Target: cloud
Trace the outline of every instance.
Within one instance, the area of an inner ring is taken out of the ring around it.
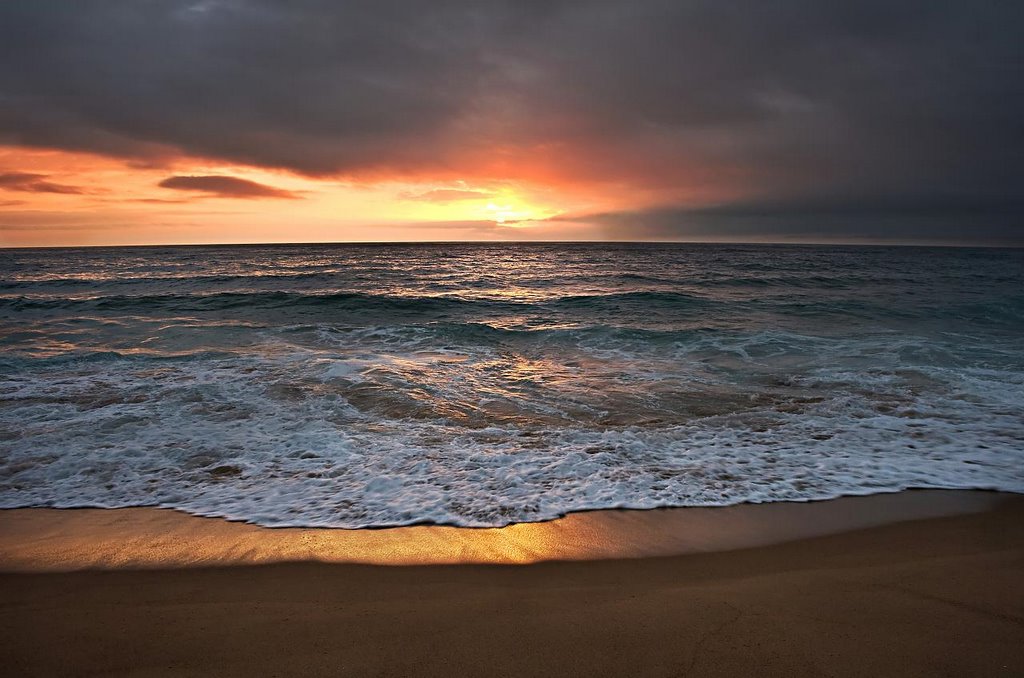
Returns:
[[[463,189],[437,189],[420,193],[407,193],[402,196],[405,200],[432,202],[437,203],[445,203],[456,202],[466,200],[476,200],[487,199],[494,196],[492,193],[483,191]]]
[[[0,189],[15,191],[35,193],[51,193],[56,194],[79,195],[89,192],[79,187],[51,182],[46,180],[49,175],[22,172],[0,173]]]
[[[200,192],[218,197],[231,198],[263,198],[296,199],[300,197],[297,193],[273,187],[256,182],[231,176],[211,175],[203,176],[174,176],[166,178],[157,185],[161,187],[170,189]]]
[[[977,200],[1024,193],[1024,78],[1023,14],[1014,2],[949,3],[926,0],[865,0],[851,4],[808,0],[675,0],[514,2],[510,0],[440,0],[426,10],[415,0],[343,3],[320,0],[225,0],[200,3],[52,0],[0,3],[0,142],[95,151],[153,166],[176,154],[325,175],[367,179],[408,176],[443,182],[463,177],[622,186],[655,194],[660,202],[692,206],[759,199],[809,201],[842,195],[884,200],[958,195]]]
[[[174,199],[152,198],[135,198],[127,201],[128,202],[147,204],[155,204],[159,205],[166,204],[187,204],[192,201],[187,198]]]
[[[551,223],[589,223],[602,238],[610,240],[724,241],[865,242],[927,242],[947,244],[996,244],[1010,246],[1024,246],[1024,232],[1019,227],[1024,221],[1024,197],[1010,197],[979,199],[950,196],[940,198],[921,196],[888,200],[869,197],[786,202],[754,202],[695,209],[681,206],[629,211],[561,216],[550,218]]]

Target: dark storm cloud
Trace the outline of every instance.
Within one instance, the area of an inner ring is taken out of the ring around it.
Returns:
[[[220,197],[237,198],[270,198],[295,199],[299,197],[296,193],[252,181],[229,176],[213,175],[203,176],[172,176],[161,181],[158,185],[164,188],[199,192]]]
[[[47,181],[48,175],[20,172],[0,173],[0,190],[5,190],[35,193],[46,193],[80,195],[88,192],[78,187]]]
[[[980,202],[1021,195],[1024,100],[1021,4],[1007,0],[969,3],[917,0],[834,3],[817,0],[637,0],[633,2],[341,2],[264,0],[148,1],[16,0],[0,4],[0,141],[92,150],[148,161],[177,152],[318,174],[372,175],[377,172],[470,174],[492,148],[515,152],[508,172],[533,155],[559,176],[620,182],[689,194],[723,194],[803,201],[836,195],[927,202],[939,195]]]
[[[718,240],[749,241],[938,242],[956,244],[988,244],[1024,246],[1024,198],[950,198],[915,196],[897,199],[820,200],[788,203],[772,202],[735,204],[703,209],[669,208],[561,217],[548,220],[556,225],[560,222],[581,222],[593,224],[603,238],[611,240]]]

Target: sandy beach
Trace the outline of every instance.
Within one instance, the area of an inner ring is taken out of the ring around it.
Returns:
[[[46,540],[60,552],[53,514],[88,515],[73,511],[9,511],[0,518],[7,573],[0,575],[0,666],[11,676],[352,675],[724,675],[855,676],[1022,675],[1024,666],[1024,497],[991,493],[963,493],[986,498],[985,505],[959,506],[957,515],[926,517],[750,548],[669,556],[546,562],[527,565],[421,565],[397,567],[317,562],[141,569],[93,563],[88,571],[46,572],[41,562],[13,564],[9,547],[27,520],[52,523]],[[872,513],[870,507],[893,499],[870,497],[804,505],[804,519],[846,505],[840,513]],[[909,504],[948,506],[952,493],[925,493]],[[630,529],[679,519],[638,511]],[[254,530],[269,537],[283,532],[215,521],[230,530]],[[619,512],[595,512],[581,522],[596,524]],[[485,530],[461,530],[471,539],[487,540]],[[127,525],[146,521],[130,517],[119,527],[130,544]],[[762,506],[735,509],[753,516]]]

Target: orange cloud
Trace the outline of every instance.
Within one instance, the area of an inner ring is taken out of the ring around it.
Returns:
[[[215,175],[204,175],[202,176],[175,176],[169,177],[159,182],[158,187],[171,189],[198,192],[217,197],[251,199],[256,198],[298,199],[300,196],[295,192],[273,187],[254,181],[231,176]]]
[[[23,246],[324,241],[570,239],[587,238],[586,229],[579,224],[549,224],[543,220],[567,211],[608,210],[622,203],[626,195],[609,192],[598,195],[577,186],[559,186],[528,181],[478,179],[469,175],[439,179],[380,175],[376,180],[355,182],[336,178],[312,178],[292,173],[212,162],[201,158],[178,157],[172,166],[148,166],[95,154],[0,146],[0,168],[13,199],[0,201],[0,246]],[[76,189],[58,193],[22,189],[40,182]],[[301,200],[275,199],[298,196]]]
[[[24,172],[0,173],[0,189],[4,190],[34,193],[81,194],[87,192],[79,187],[55,183],[46,180],[48,175]]]
[[[420,193],[410,193],[403,196],[402,199],[441,203],[447,203],[468,200],[473,200],[486,199],[491,197],[492,193],[484,191],[461,189],[435,189]]]

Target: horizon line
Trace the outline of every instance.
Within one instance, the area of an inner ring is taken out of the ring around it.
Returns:
[[[1024,242],[1013,244],[989,243],[959,243],[944,241],[933,242],[923,241],[877,241],[873,242],[851,241],[751,241],[729,240],[422,240],[368,241],[351,240],[345,241],[234,242],[214,243],[149,243],[115,244],[45,245],[0,245],[0,251],[29,250],[140,248],[259,247],[340,246],[420,246],[443,245],[668,245],[727,245],[750,246],[824,246],[847,247],[909,247],[932,248],[995,249],[1024,249]]]

